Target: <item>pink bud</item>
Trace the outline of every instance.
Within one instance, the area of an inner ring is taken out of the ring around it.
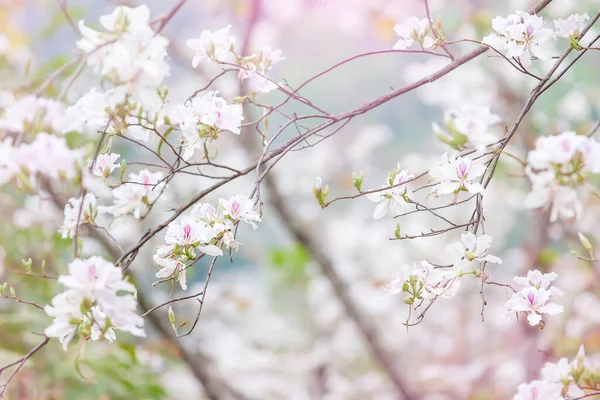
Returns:
[[[187,239],[189,239],[191,232],[192,227],[188,224],[186,224],[183,229],[184,231],[184,237]]]

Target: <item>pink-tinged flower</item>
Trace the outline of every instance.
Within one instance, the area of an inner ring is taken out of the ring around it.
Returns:
[[[48,315],[54,318],[53,323],[44,332],[49,337],[58,338],[65,352],[70,341],[77,331],[83,336],[97,340],[103,337],[111,342],[117,338],[114,333],[115,329],[126,331],[136,336],[146,336],[143,327],[144,321],[137,313],[137,302],[135,296],[135,287],[124,279],[121,269],[100,257],[95,256],[88,259],[75,259],[69,266],[69,274],[59,276],[58,282],[67,287],[66,291],[55,296],[52,301],[52,305],[48,305],[44,309]]]
[[[196,53],[192,61],[192,65],[195,69],[203,60],[208,59],[217,62],[224,62],[234,54],[231,51],[235,42],[235,38],[230,35],[231,26],[229,25],[222,29],[212,32],[208,30],[203,31],[198,39],[190,39],[186,41],[186,45]]]
[[[542,314],[556,315],[563,312],[563,306],[549,302],[551,296],[562,296],[562,291],[555,287],[551,287],[550,284],[557,276],[555,273],[543,274],[536,270],[528,272],[528,277],[514,277],[515,283],[526,286],[511,297],[506,303],[506,307],[509,312],[526,313],[528,321],[531,326],[539,325],[542,321]]]
[[[125,280],[121,269],[100,257],[94,256],[87,259],[75,259],[69,265],[69,275],[61,275],[57,281],[68,288],[77,290],[82,292],[85,298],[92,300],[98,300],[103,307],[110,308],[111,302],[116,295],[116,292],[121,291],[132,293],[136,291],[135,286]]]
[[[99,154],[93,165],[92,171],[95,175],[106,178],[111,174],[113,170],[121,167],[116,161],[121,155],[114,153],[110,154]]]
[[[137,174],[133,173],[129,175],[128,182],[122,184],[113,190],[114,205],[106,207],[99,207],[100,212],[107,212],[117,216],[131,214],[138,219],[149,210],[149,205],[154,203],[160,195],[166,183],[162,182],[163,174],[160,172],[153,173],[146,169],[144,169]]]
[[[464,146],[471,145],[475,146],[478,151],[482,151],[488,146],[496,142],[498,138],[490,132],[491,127],[501,121],[499,116],[490,112],[490,107],[470,106],[469,105],[448,109],[444,114],[444,120],[447,127],[452,131],[465,136],[467,141]]]
[[[230,217],[236,221],[243,221],[251,225],[255,228],[257,227],[256,222],[260,222],[261,220],[260,214],[254,209],[254,203],[250,198],[240,195],[231,197],[230,199],[219,199],[219,205],[224,215]]]
[[[475,194],[483,194],[485,190],[481,184],[476,180],[485,173],[486,169],[484,164],[477,160],[471,160],[467,157],[461,157],[457,155],[453,155],[449,157],[447,153],[443,153],[440,164],[432,167],[429,172],[437,184],[430,193],[436,197],[447,194],[453,194],[456,196],[461,191],[465,191]]]
[[[404,23],[395,25],[394,30],[399,37],[399,39],[393,47],[395,50],[405,50],[416,42],[420,44],[425,49],[433,47],[435,41],[429,36],[427,36],[430,31],[430,24],[428,19],[426,18],[420,20],[416,17],[412,17]]]
[[[502,264],[502,260],[496,256],[488,254],[489,249],[492,241],[492,237],[486,234],[476,237],[473,233],[469,232],[461,235],[461,242],[456,242],[447,246],[446,251],[452,255],[453,261],[453,271],[459,275],[466,273],[471,273],[477,270],[480,264],[486,262]]]
[[[513,398],[513,400],[564,400],[561,394],[563,385],[559,383],[540,381],[536,380],[526,384],[519,385],[517,389],[517,393]]]
[[[497,17],[492,20],[492,27],[496,33],[491,34],[483,38],[482,43],[486,44],[493,47],[497,50],[507,50],[506,56],[510,58],[520,58],[522,63],[526,66],[530,64],[532,56],[545,60],[551,57],[549,44],[549,40],[555,38],[553,31],[547,28],[543,28],[544,23],[543,18],[521,11],[517,11],[516,14],[511,14],[506,18]]]
[[[215,237],[218,233],[218,229],[204,223],[195,221],[192,217],[184,217],[181,222],[175,221],[169,224],[165,237],[165,242],[169,245],[178,245],[187,248],[191,253],[195,253],[193,248],[197,248],[202,252],[212,256],[218,256],[222,255],[222,251],[216,246],[209,244]]]
[[[564,132],[558,135],[537,138],[535,149],[529,152],[525,172],[532,184],[532,189],[525,199],[525,208],[542,208],[551,207],[550,221],[576,219],[582,214],[586,193],[586,178],[591,174],[600,173],[600,144],[595,139],[569,132]]]
[[[211,91],[201,98],[195,98],[192,102],[192,107],[196,113],[200,118],[200,122],[211,127],[214,127],[220,130],[228,130],[235,134],[240,134],[241,122],[244,118],[241,104],[234,104],[230,105],[220,96],[218,91]]]
[[[556,35],[567,38],[571,37],[578,38],[587,23],[584,22],[590,18],[587,14],[579,15],[581,14],[574,14],[565,19],[560,19],[554,20],[554,24],[556,29]]]
[[[415,178],[414,175],[410,174],[406,170],[402,170],[395,175],[394,179],[389,188],[373,193],[367,194],[367,198],[372,201],[378,203],[374,210],[373,217],[375,219],[380,219],[387,215],[393,215],[397,210],[402,209],[408,204],[405,198],[409,193],[405,183]],[[398,166],[397,171],[400,170]]]

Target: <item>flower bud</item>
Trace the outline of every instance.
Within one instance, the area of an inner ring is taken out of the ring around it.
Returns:
[[[580,242],[586,251],[591,252],[593,248],[590,242],[587,238],[588,237],[584,236],[581,232],[578,232],[578,235]]]
[[[172,325],[174,325],[175,321],[175,315],[174,311],[173,311],[171,306],[169,306],[168,313],[169,320]]]
[[[315,182],[316,181],[315,185],[315,189],[318,193],[319,192],[322,190],[322,179],[318,176],[317,175]]]
[[[352,177],[355,188],[360,192],[361,192],[361,189],[364,177],[364,173],[361,171],[360,175],[357,176],[357,175],[353,173]]]

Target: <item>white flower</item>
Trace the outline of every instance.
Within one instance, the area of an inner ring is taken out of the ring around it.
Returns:
[[[163,258],[156,255],[153,257],[154,261],[162,268],[154,275],[159,279],[174,278],[179,282],[182,289],[187,291],[186,265],[180,261],[174,258]]]
[[[550,283],[558,276],[555,273],[543,274],[536,270],[529,271],[527,277],[514,277],[515,283],[526,286],[514,295],[506,303],[507,310],[511,312],[522,312],[527,314],[528,323],[532,326],[539,325],[542,321],[542,314],[556,315],[563,312],[563,306],[549,302],[550,296],[562,296],[562,291],[555,287],[550,287]]]
[[[257,227],[255,222],[260,222],[261,220],[259,213],[253,209],[254,207],[254,203],[249,197],[238,195],[227,200],[223,199],[219,199],[219,204],[223,212],[223,214],[230,217],[236,221],[243,221],[251,225],[255,228]]]
[[[538,208],[552,205],[550,220],[579,218],[583,209],[583,202],[581,198],[585,193],[586,187],[585,183],[588,175],[600,173],[600,145],[595,139],[577,135],[573,132],[564,132],[559,135],[542,137],[538,138],[535,149],[529,152],[525,172],[532,183],[532,188],[525,200],[525,208]]]
[[[220,97],[218,91],[210,91],[201,98],[195,98],[192,102],[193,109],[197,112],[200,117],[200,122],[206,125],[222,130],[228,130],[235,134],[240,134],[241,122],[244,119],[243,114],[242,106],[238,104],[228,105],[226,101]]]
[[[222,220],[223,216],[222,214],[222,210],[215,208],[212,204],[206,203],[199,203],[194,206],[192,210],[191,215],[196,221],[201,221],[207,224],[213,224],[214,222]]]
[[[82,162],[83,152],[82,148],[73,150],[69,148],[64,137],[59,137],[43,132],[37,134],[33,142],[21,145],[18,150],[19,164],[26,167],[32,176],[38,173],[53,179],[63,181],[69,181],[78,176],[79,170],[79,166]]]
[[[434,41],[431,37],[427,36],[430,30],[430,24],[428,19],[426,18],[420,20],[416,17],[412,17],[404,23],[395,25],[394,30],[399,37],[399,39],[392,48],[402,50],[406,49],[416,42],[420,44],[424,48],[430,48],[434,46]]]
[[[147,142],[149,139],[150,134],[150,130],[145,128],[145,127],[138,125],[129,125],[127,128],[127,133],[133,137],[135,139],[143,142]]]
[[[526,66],[530,64],[530,56],[534,56],[540,59],[546,60],[551,58],[547,42],[554,37],[553,31],[547,28],[543,28],[544,23],[543,18],[521,11],[517,11],[516,14],[511,14],[506,18],[497,17],[493,19],[492,26],[496,33],[487,36],[483,38],[482,43],[486,44],[493,47],[498,50],[507,50],[506,56],[509,58],[517,58],[521,57],[521,62]]]
[[[483,235],[476,237],[473,233],[469,232],[461,235],[461,242],[456,242],[447,246],[446,251],[452,254],[453,258],[453,270],[459,275],[466,273],[471,273],[476,271],[478,267],[476,263],[490,262],[491,263],[502,264],[502,260],[496,256],[487,253],[491,245],[492,237],[488,235]]]
[[[87,223],[93,223],[98,213],[96,206],[96,199],[94,195],[88,192],[83,199],[83,206],[82,203],[82,198],[71,198],[65,206],[64,213],[64,220],[60,230],[63,238],[73,238],[73,237],[78,226]]]
[[[471,160],[467,157],[461,157],[455,154],[449,157],[447,153],[443,153],[440,164],[431,168],[429,173],[434,179],[437,184],[430,192],[436,197],[446,194],[453,194],[456,196],[461,191],[467,191],[474,194],[484,194],[484,187],[476,180],[485,173],[486,169],[485,165],[481,162],[477,160]]]
[[[94,256],[87,259],[75,259],[69,265],[69,275],[60,275],[58,282],[68,288],[77,290],[82,292],[87,299],[99,302],[104,308],[108,308],[113,307],[111,303],[118,291],[123,291],[133,293],[136,291],[134,286],[125,280],[121,269],[115,266],[110,262],[98,256]]]
[[[81,335],[97,340],[104,336],[110,343],[116,339],[114,329],[126,331],[136,336],[146,336],[143,327],[143,319],[136,313],[137,303],[135,296],[135,287],[124,279],[122,270],[111,263],[99,257],[92,257],[85,260],[76,258],[69,266],[69,274],[59,276],[58,282],[69,288],[64,292],[59,294],[53,298],[52,305],[44,308],[47,314],[55,319],[45,331],[46,336],[58,338],[65,351],[74,334],[79,331]]]
[[[98,92],[96,88],[93,88],[78,100],[75,105],[68,107],[65,112],[65,117],[68,122],[64,128],[64,132],[73,131],[78,131],[84,134],[95,135],[100,131],[103,131],[109,128],[109,116],[107,112],[111,110],[114,106],[112,99],[111,92],[104,93]]]
[[[93,173],[98,176],[107,178],[112,172],[115,168],[120,168],[120,164],[115,162],[121,155],[114,153],[109,154],[99,154],[93,165],[92,172]]]
[[[184,152],[182,156],[185,160],[191,158],[196,150],[200,150],[204,152],[206,147],[210,147],[211,143],[218,137],[218,131],[223,130],[228,130],[235,134],[240,134],[241,130],[241,121],[244,119],[242,106],[238,104],[229,105],[224,99],[220,97],[218,91],[210,91],[201,98],[193,98],[191,107],[182,106],[174,109],[174,117],[171,122],[178,125],[182,133],[182,137]]]
[[[572,14],[566,20],[560,19],[554,20],[554,24],[556,29],[556,35],[567,38],[572,37],[577,39],[586,25],[585,21],[590,19],[587,14],[579,15],[581,14]]]
[[[196,254],[192,248],[197,248],[204,253],[213,256],[222,256],[222,251],[217,246],[208,244],[214,239],[218,233],[217,229],[201,222],[198,222],[191,217],[184,217],[181,222],[175,221],[170,223],[165,234],[165,242],[169,245],[178,245],[186,248],[193,254],[189,254],[193,257]]]
[[[169,73],[170,68],[166,60],[169,40],[154,32],[150,25],[150,12],[146,4],[135,8],[123,6],[116,7],[112,14],[100,17],[100,22],[107,32],[98,32],[86,26],[83,21],[79,21],[79,27],[82,37],[77,43],[77,47],[87,54],[86,60],[87,64],[93,67],[96,73],[106,77],[117,85],[123,85],[127,92],[136,95],[141,100],[145,100],[141,94],[149,92],[144,88],[157,88]]]
[[[75,334],[78,326],[74,321],[78,321],[82,318],[81,305],[83,298],[82,293],[75,291],[67,291],[58,295],[53,298],[51,304],[44,307],[46,314],[54,318],[53,323],[44,330],[46,336],[52,338],[57,338],[62,345],[63,350],[67,350],[68,345]]]
[[[519,385],[517,389],[517,393],[513,398],[513,400],[564,400],[561,394],[563,384],[536,380],[529,383]]]
[[[186,45],[196,53],[192,61],[192,65],[195,69],[204,59],[209,59],[216,62],[225,62],[229,57],[231,53],[230,53],[235,42],[235,38],[230,36],[229,32],[232,26],[228,25],[228,26],[220,30],[213,32],[206,30],[203,31],[198,39],[190,39],[186,41]]]
[[[408,195],[408,190],[404,183],[414,178],[414,175],[410,174],[405,170],[403,170],[396,174],[390,188],[373,193],[367,194],[367,198],[372,201],[378,203],[374,210],[373,219],[380,219],[389,214],[394,214],[399,209],[404,207],[407,203],[404,197]]]
[[[472,106],[467,105],[449,109],[444,114],[444,120],[446,124],[450,129],[459,133],[465,136],[470,144],[474,145],[478,151],[482,151],[488,146],[497,141],[497,137],[490,132],[490,128],[501,121],[499,116],[490,112],[490,107]]]
[[[421,263],[410,265],[403,265],[397,275],[396,279],[382,286],[383,289],[393,295],[404,293],[404,301],[411,305],[415,298],[419,300],[428,298],[434,295],[441,295],[445,289],[441,284],[444,278],[444,274],[434,268],[429,262],[423,261]]]
[[[0,186],[4,185],[13,179],[20,169],[19,150],[11,144],[14,143],[10,137],[0,141]]]
[[[99,207],[100,211],[110,213],[116,216],[126,215],[131,213],[136,218],[140,219],[149,209],[149,205],[156,201],[164,187],[165,183],[161,181],[164,175],[160,172],[151,173],[149,170],[145,169],[136,174],[129,174],[129,181],[114,189],[112,193],[115,199],[113,205],[108,207]]]
[[[254,54],[251,56],[243,58],[240,63],[241,68],[239,72],[238,77],[242,82],[248,79],[250,83],[250,88],[253,93],[268,93],[278,87],[277,85],[268,78],[267,75],[274,64],[283,60],[285,58],[281,56],[281,49],[274,50],[269,47],[263,47],[259,55]]]

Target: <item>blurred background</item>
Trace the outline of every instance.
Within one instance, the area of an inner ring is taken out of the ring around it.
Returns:
[[[399,298],[387,295],[381,285],[395,278],[400,266],[426,259],[444,264],[444,246],[458,239],[459,233],[408,241],[389,241],[399,221],[403,233],[414,234],[436,226],[437,221],[419,213],[399,219],[372,219],[374,204],[365,198],[335,203],[322,211],[311,192],[317,175],[330,186],[330,198],[353,194],[352,173],[365,172],[364,189],[380,188],[397,164],[417,176],[449,149],[435,138],[431,123],[443,124],[443,111],[462,104],[487,105],[504,120],[496,127],[498,138],[515,119],[536,81],[509,68],[502,58],[487,55],[478,58],[437,81],[400,97],[356,119],[331,138],[286,156],[274,169],[266,193],[263,221],[256,230],[244,225],[239,231],[240,249],[231,262],[226,256],[219,259],[198,325],[189,337],[173,339],[165,312],[147,320],[148,341],[124,336],[113,344],[96,343],[79,356],[75,345],[65,354],[56,342],[26,364],[6,393],[9,399],[147,399],[214,398],[283,399],[401,399],[398,385],[383,366],[379,348],[415,399],[510,399],[520,383],[536,379],[545,361],[575,354],[582,343],[590,356],[600,349],[598,270],[572,257],[571,249],[580,250],[575,234],[579,230],[595,240],[598,203],[590,203],[579,225],[549,224],[545,213],[524,211],[521,205],[529,187],[521,165],[510,157],[502,158],[497,176],[485,197],[486,232],[495,238],[491,252],[505,262],[488,270],[495,282],[506,282],[532,268],[559,273],[556,285],[564,291],[564,314],[550,318],[544,330],[531,329],[525,322],[503,321],[500,309],[508,295],[504,288],[486,288],[484,322],[480,281],[465,279],[456,299],[437,301],[420,324],[407,329],[408,308]],[[426,15],[422,0],[188,0],[162,32],[170,41],[171,74],[167,82],[171,100],[182,102],[219,72],[215,66],[190,67],[193,54],[184,41],[230,24],[239,44],[248,39],[252,52],[265,45],[281,49],[286,60],[276,65],[272,75],[294,87],[333,64],[360,53],[391,48],[395,42],[394,24]],[[81,19],[93,27],[118,4],[149,6],[153,16],[169,10],[176,1],[32,0],[4,0],[0,2],[0,90],[10,91],[65,64],[74,57],[78,36],[66,20],[61,3],[75,23]],[[63,212],[43,197],[25,195],[5,186],[0,193],[0,281],[9,281],[18,293],[39,304],[47,304],[58,290],[55,282],[10,274],[30,257],[37,266],[43,259],[60,275],[72,258],[72,242],[61,238],[57,231]],[[422,54],[377,54],[353,61],[312,82],[301,93],[332,114],[352,109],[437,70],[450,61]],[[599,117],[598,56],[588,54],[560,83],[551,88],[527,118],[509,150],[524,160],[536,137],[571,130],[586,132]],[[470,39],[478,41],[490,32],[492,17],[532,7],[532,1],[431,0],[429,4],[433,19],[441,15],[447,40]],[[6,300],[0,302],[0,365],[4,365],[30,350],[51,320],[41,311]],[[182,175],[172,181],[169,198],[164,198],[142,224],[123,218],[111,223],[110,232],[127,249],[148,229],[167,219],[172,210],[211,184],[207,179]],[[153,245],[164,241],[161,233],[144,247],[132,265],[143,309],[168,300],[169,287],[151,287],[157,267],[152,260]],[[261,142],[254,131],[240,137],[224,137],[219,146],[218,162],[242,169],[254,160],[252,145]],[[554,0],[541,14],[549,21],[575,13],[596,13],[600,0]],[[97,77],[85,69],[66,99],[70,105],[93,86],[102,87]],[[254,174],[225,186],[205,201],[253,191]],[[201,263],[188,273],[189,294],[202,290],[207,266]],[[126,160],[148,161],[144,150],[115,141],[115,148]],[[238,95],[238,81],[227,75],[213,85],[229,100]],[[196,313],[196,301],[175,303],[177,319],[192,321]],[[100,243],[85,236],[82,254],[112,256]],[[298,230],[309,236],[330,264],[328,268],[298,237]],[[444,214],[459,219],[469,218],[473,208],[456,206]],[[459,55],[477,47],[476,42],[452,45],[453,52]],[[300,115],[310,111],[292,102],[282,110]],[[537,61],[531,69],[543,72],[552,62]],[[301,228],[295,228],[285,216],[281,202]],[[286,119],[274,115],[269,124],[278,128]],[[273,92],[267,100],[274,105],[282,95]],[[50,86],[44,94],[51,97],[61,88]],[[557,56],[566,43],[556,42]]]

